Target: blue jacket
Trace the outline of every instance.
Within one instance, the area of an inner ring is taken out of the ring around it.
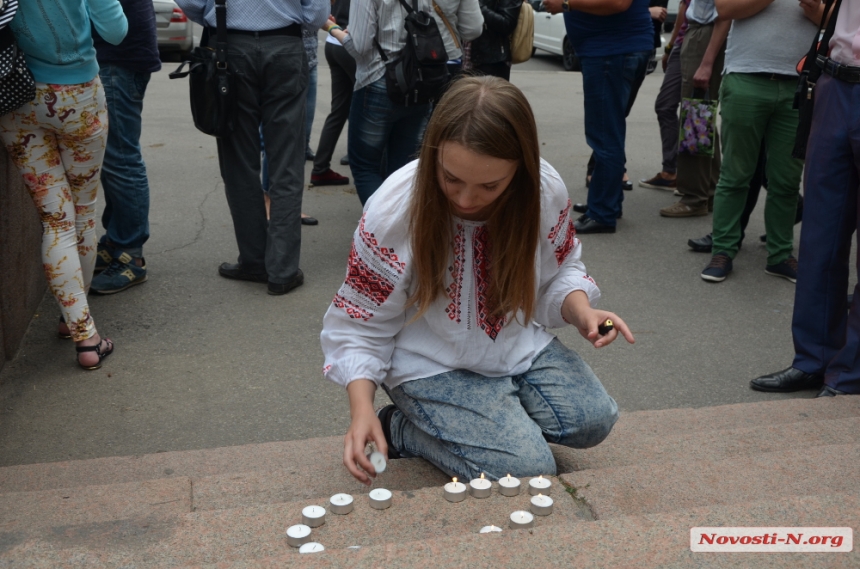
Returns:
[[[77,84],[89,82],[99,73],[91,32],[91,21],[103,38],[114,44],[119,44],[127,34],[128,24],[118,0],[27,0],[20,2],[18,12],[9,27],[14,31],[19,48],[25,53],[28,65],[37,82],[57,84]]]
[[[97,59],[100,65],[116,65],[136,72],[147,73],[159,71],[162,67],[157,44],[156,19],[153,0],[120,0],[124,12],[128,21],[128,33],[122,42],[118,45],[113,45],[102,38],[94,28],[92,33],[97,55]]]

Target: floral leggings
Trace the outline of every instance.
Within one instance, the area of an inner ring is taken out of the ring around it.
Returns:
[[[17,110],[0,117],[0,135],[11,158],[20,171],[38,211],[43,228],[42,247],[43,266],[49,285],[75,341],[87,340],[97,332],[89,309],[86,294],[94,271],[96,254],[95,207],[100,181],[100,174],[108,131],[108,118],[104,93],[100,80],[96,78],[84,84],[62,85],[38,83],[35,99]]]

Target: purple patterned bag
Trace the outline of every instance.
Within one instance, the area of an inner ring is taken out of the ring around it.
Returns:
[[[715,133],[718,102],[705,99],[682,98],[680,110],[680,121],[679,152],[695,156],[714,156]]]

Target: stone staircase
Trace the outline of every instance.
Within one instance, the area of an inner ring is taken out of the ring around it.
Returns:
[[[553,488],[554,514],[537,520],[534,530],[507,530],[507,516],[516,509],[528,509],[528,496],[471,499],[455,504],[443,500],[441,488],[448,478],[420,459],[392,461],[376,485],[394,491],[393,507],[381,512],[368,507],[368,489],[352,479],[341,464],[341,437],[0,468],[0,568],[61,567],[210,567],[215,568],[276,567],[433,567],[860,567],[860,548],[848,553],[692,553],[688,544],[691,526],[851,526],[860,540],[860,396],[820,399],[797,399],[706,408],[625,413],[606,442],[591,450],[554,449],[560,473]],[[299,522],[304,505],[326,505],[329,495],[347,491],[356,498],[356,509],[346,517],[328,513],[326,525],[314,530],[314,539],[326,545],[327,552],[303,556],[286,544],[285,528]],[[491,524],[506,528],[501,534],[477,534],[479,528]]]

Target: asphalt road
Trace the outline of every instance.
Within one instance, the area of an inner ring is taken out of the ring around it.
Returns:
[[[220,262],[235,260],[237,251],[217,163],[215,140],[194,130],[188,108],[186,82],[167,79],[176,63],[166,63],[163,71],[154,75],[147,92],[142,144],[152,186],[151,237],[145,248],[149,282],[117,295],[90,298],[98,329],[117,342],[116,353],[96,372],[83,372],[75,365],[72,343],[55,338],[57,311],[52,299],[45,298],[18,355],[0,374],[0,465],[6,465],[225,446],[343,434],[349,421],[346,395],[323,379],[319,337],[322,316],[343,279],[350,238],[362,211],[353,187],[308,189],[302,209],[320,220],[320,226],[303,228],[302,266],[306,285],[283,297],[268,296],[264,285],[224,280],[215,273]],[[764,274],[766,253],[762,243],[764,198],[754,213],[733,274],[722,284],[708,284],[698,277],[708,258],[688,251],[686,240],[709,233],[711,218],[663,219],[657,211],[676,200],[669,192],[637,188],[626,195],[624,213],[616,234],[582,236],[585,263],[603,291],[602,305],[626,318],[637,338],[634,347],[619,342],[597,351],[571,330],[562,330],[559,338],[582,353],[624,410],[696,407],[791,397],[811,397],[815,394],[775,395],[751,391],[746,384],[755,376],[787,366],[793,354],[790,329],[794,284]],[[585,201],[584,175],[589,151],[584,139],[581,74],[563,72],[560,59],[539,53],[532,61],[515,67],[511,79],[527,94],[537,116],[544,157],[560,171],[574,201]],[[628,122],[628,169],[633,180],[652,176],[660,167],[660,144],[653,104],[663,76],[660,71],[647,77]],[[315,146],[329,106],[329,73],[321,56],[318,101],[311,145]],[[346,154],[345,133],[334,155]]]

